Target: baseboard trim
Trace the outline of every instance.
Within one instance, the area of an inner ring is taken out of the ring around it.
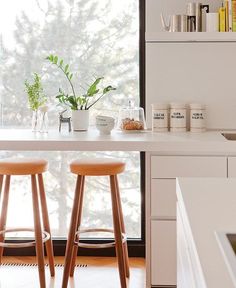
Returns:
[[[113,248],[99,249],[88,249],[80,247],[78,250],[78,256],[97,256],[114,257],[115,255],[115,249]],[[128,243],[128,253],[130,257],[140,257],[145,258],[145,244],[143,243],[139,240],[129,240]],[[26,248],[10,248],[12,249],[6,248],[4,250],[4,256],[34,256],[35,254],[35,248],[33,247],[30,247]],[[56,256],[65,256],[66,240],[64,239],[53,240],[54,254]],[[102,241],[101,240],[86,240],[86,243],[98,243]],[[13,240],[10,240],[5,242],[14,243],[19,243],[23,241]],[[104,240],[102,243],[110,242]]]

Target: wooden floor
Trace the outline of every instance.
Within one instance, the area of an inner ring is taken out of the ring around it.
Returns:
[[[89,266],[85,268],[81,267],[77,268],[76,272],[75,277],[71,278],[69,287],[74,288],[91,288],[89,287],[98,288],[120,288],[119,277],[116,258],[110,257],[81,257],[83,256],[77,258],[77,264],[87,265]],[[130,262],[131,274],[129,282],[129,288],[145,288],[145,259],[141,258],[130,258]],[[36,263],[35,257],[3,257],[3,263],[7,263],[32,264]],[[50,279],[48,287],[52,288],[60,288],[61,279],[63,268],[56,270],[56,275],[55,280]],[[7,277],[7,272],[11,278],[14,273],[14,267],[8,267],[8,270],[0,270],[0,279],[4,276]],[[56,264],[64,264],[64,257],[55,257]],[[18,286],[19,282],[19,279],[16,279],[16,284],[15,288],[21,287],[28,288],[35,288],[39,286],[30,286],[30,284],[27,286]],[[2,284],[0,280],[0,287],[5,288],[4,284]],[[35,279],[37,280],[37,273],[34,279],[31,280],[35,283]],[[32,274],[28,272],[29,273],[26,274],[28,278]],[[18,274],[21,267],[18,267]],[[31,269],[26,267],[22,269]],[[5,273],[3,276],[1,273]],[[47,277],[50,278],[48,274]]]

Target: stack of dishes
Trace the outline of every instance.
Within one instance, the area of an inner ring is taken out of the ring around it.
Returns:
[[[99,130],[100,134],[110,134],[111,130],[114,128],[115,124],[115,119],[112,117],[100,115],[98,116],[96,116],[96,128]]]

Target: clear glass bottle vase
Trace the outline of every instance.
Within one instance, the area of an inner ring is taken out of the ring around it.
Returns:
[[[39,114],[40,114],[39,110],[34,110],[32,116],[32,130],[33,132],[37,132],[39,131],[40,119],[39,120],[40,116]]]
[[[39,124],[39,131],[43,133],[47,133],[48,131],[48,106],[42,106],[44,107],[40,107]]]

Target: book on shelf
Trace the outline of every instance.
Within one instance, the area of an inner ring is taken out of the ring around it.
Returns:
[[[223,10],[222,8],[224,7],[225,11],[225,31],[228,32],[236,32],[236,0],[224,0],[223,5],[223,6],[219,8],[219,31],[222,31],[224,25],[223,22],[224,21]]]
[[[219,15],[219,31],[221,32],[225,32],[226,30],[226,8],[225,8],[223,3],[222,2],[222,7],[220,7],[218,11]]]
[[[224,2],[225,12],[225,31],[228,32],[229,32],[229,0],[225,0]]]
[[[232,1],[230,0],[226,0],[224,1],[228,2],[228,18],[227,16],[228,20],[228,29],[229,27],[228,31],[231,32],[232,32]]]
[[[232,31],[235,32],[236,32],[236,0],[231,0],[232,10]]]

